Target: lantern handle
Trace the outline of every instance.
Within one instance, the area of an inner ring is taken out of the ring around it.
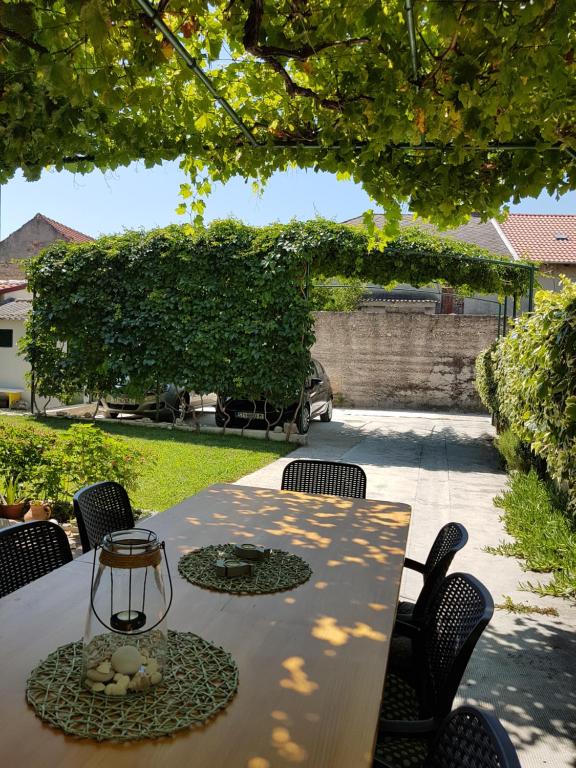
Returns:
[[[94,578],[96,562],[96,554],[101,545],[97,545],[94,549],[94,553],[90,594],[90,601],[92,612],[103,627],[117,634],[133,636],[145,634],[152,631],[162,623],[166,617],[172,604],[173,598],[173,585],[169,566],[165,551],[165,543],[164,541],[159,544],[164,553],[164,557],[170,590],[170,597],[166,608],[162,616],[153,626],[141,631],[136,631],[128,633],[116,630],[103,621],[97,612],[94,603]]]

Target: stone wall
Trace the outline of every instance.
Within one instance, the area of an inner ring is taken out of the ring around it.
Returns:
[[[497,318],[459,315],[428,315],[416,313],[317,312],[316,317],[316,342],[311,352],[325,367],[331,380],[337,404],[360,408],[449,410],[454,411],[479,411],[484,410],[474,387],[474,365],[477,354],[494,340],[497,334]]]

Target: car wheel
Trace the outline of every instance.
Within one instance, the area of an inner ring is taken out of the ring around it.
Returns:
[[[320,420],[323,422],[329,422],[332,420],[333,406],[331,398],[328,402],[326,410],[320,416]]]
[[[297,425],[298,431],[302,434],[306,434],[309,430],[311,418],[310,411],[310,405],[307,403],[305,403],[299,412],[297,419]]]
[[[116,419],[118,418],[119,414],[119,412],[108,412],[107,417],[107,418]]]

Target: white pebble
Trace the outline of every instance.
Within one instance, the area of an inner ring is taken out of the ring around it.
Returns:
[[[99,669],[88,669],[86,674],[88,679],[97,682],[107,682],[112,680],[114,674],[112,670],[106,673],[97,671]]]
[[[114,695],[117,696],[121,696],[126,695],[127,691],[127,687],[117,683],[109,683],[105,688],[105,694],[110,696]]]
[[[111,670],[111,666],[110,661],[104,661],[97,666],[96,669],[99,673],[108,674]]]
[[[92,684],[92,691],[96,693],[103,692],[105,689],[105,684],[100,682],[96,682]]]
[[[135,646],[122,646],[116,650],[112,656],[111,661],[113,669],[117,672],[129,675],[135,674],[140,668],[143,662],[143,658],[138,650]]]
[[[146,664],[146,670],[147,674],[151,675],[157,672],[159,668],[157,659],[150,658]]]
[[[150,675],[150,681],[152,685],[155,685],[159,683],[162,679],[162,674],[159,672],[155,672]]]

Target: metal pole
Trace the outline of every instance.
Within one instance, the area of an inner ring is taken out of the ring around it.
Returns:
[[[418,66],[417,44],[415,31],[414,12],[412,2],[412,0],[405,0],[405,6],[410,46],[411,57],[413,76],[415,82],[418,82],[419,77]]]
[[[506,295],[504,298],[504,304],[503,325],[503,336],[506,336],[507,330],[507,324],[508,302],[508,298]]]
[[[529,283],[528,306],[528,311],[531,312],[534,310],[534,293],[535,271],[535,267],[531,267],[529,278]]]
[[[517,300],[518,298],[516,292],[513,296],[513,298],[512,317],[515,319],[517,316]]]
[[[211,94],[241,131],[248,140],[252,146],[256,147],[260,145],[253,136],[248,128],[237,113],[225,98],[220,95],[213,85],[211,81],[180,41],[158,15],[156,9],[146,0],[135,0],[152,21],[154,25],[162,34],[167,41],[171,44],[175,51]]]
[[[498,311],[498,327],[497,338],[499,339],[501,335],[502,310],[502,304],[503,303],[499,302]]]
[[[36,343],[35,332],[34,315],[35,291],[33,290],[32,294],[31,325],[32,351],[30,363],[31,365],[31,414],[34,415],[36,385],[35,374],[35,349]]]

